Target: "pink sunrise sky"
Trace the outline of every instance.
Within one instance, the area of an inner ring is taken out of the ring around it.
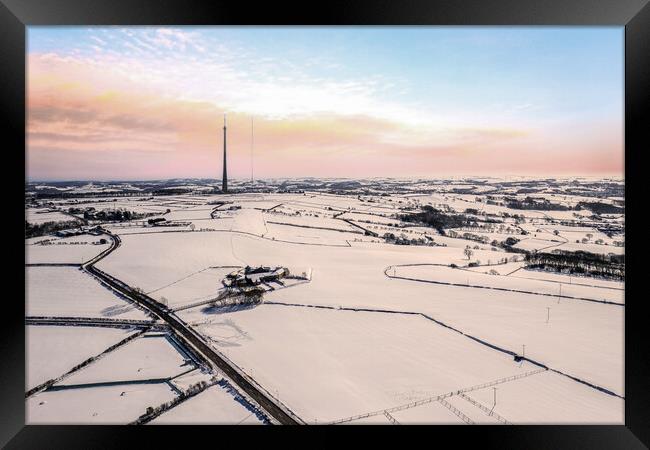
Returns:
[[[221,178],[222,114],[228,113],[229,175],[235,179],[251,176],[251,117],[255,125],[255,177],[441,177],[455,175],[623,176],[623,36],[621,28],[552,28],[404,27],[340,28],[98,27],[30,27],[28,31],[27,80],[27,179],[32,180],[136,180],[190,177]]]

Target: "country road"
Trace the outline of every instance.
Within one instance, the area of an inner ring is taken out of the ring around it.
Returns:
[[[302,420],[291,412],[286,411],[250,381],[234,366],[215,351],[190,327],[177,318],[165,307],[147,295],[136,291],[121,281],[95,267],[95,264],[119,247],[121,243],[120,238],[106,230],[103,230],[105,234],[111,237],[113,243],[110,247],[82,266],[85,271],[96,277],[113,289],[119,292],[134,302],[142,306],[157,316],[175,331],[184,344],[197,350],[213,363],[242,390],[253,399],[271,416],[281,424],[286,425],[305,424]]]

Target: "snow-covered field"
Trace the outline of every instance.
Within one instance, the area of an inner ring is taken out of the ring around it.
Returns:
[[[77,236],[62,238],[52,236],[33,238],[25,240],[25,259],[27,264],[41,264],[54,263],[81,264],[86,262],[101,253],[109,247],[108,237],[104,235],[100,236],[94,236],[86,234]],[[104,244],[99,243],[102,238],[108,241]]]
[[[223,288],[221,281],[228,274],[242,267],[240,266],[223,267],[207,268],[182,278],[172,283],[148,292],[149,295],[159,301],[166,300],[166,304],[171,307],[175,308],[201,301],[216,298],[219,293],[219,290]]]
[[[28,398],[26,402],[26,424],[32,424],[126,424],[136,419],[145,412],[146,408],[150,406],[154,407],[175,397],[175,393],[166,383],[153,384],[102,386],[83,389],[76,389],[49,391],[45,391]]]
[[[478,338],[518,353],[526,344],[526,356],[623,395],[623,307],[561,298],[559,305],[556,297],[442,285],[389,278],[383,273],[387,266],[414,263],[467,264],[461,248],[445,247],[415,247],[368,243],[352,243],[352,247],[334,247],[276,242],[247,235],[223,233],[185,233],[181,234],[125,236],[121,247],[99,263],[99,267],[131,285],[141,286],[146,291],[159,288],[205,268],[217,265],[286,264],[287,261],[314,269],[310,285],[268,293],[265,299],[291,303],[385,309],[425,313]],[[470,276],[492,276],[460,271]],[[617,290],[607,295],[621,295]]]
[[[564,274],[540,270],[527,269],[523,269],[516,272],[511,273],[510,277],[517,278],[521,278],[545,280],[553,281],[564,284],[570,284],[596,286],[623,291],[624,289],[624,284],[623,282],[593,277],[573,275]]]
[[[555,280],[526,278],[522,276],[514,277],[503,275],[495,275],[437,265],[418,265],[414,266],[393,266],[394,270],[387,271],[392,276],[442,283],[459,284],[479,288],[488,288],[535,293],[541,295],[571,297],[578,299],[586,299],[624,304],[624,294],[622,290],[606,288],[596,285],[586,285],[590,281],[583,279],[581,284],[569,284],[568,275],[564,281],[559,282]],[[486,295],[484,291],[477,294]]]
[[[219,314],[210,319],[210,323],[199,326],[200,332],[211,337],[212,343],[305,420],[323,422],[394,406],[526,372],[536,368],[532,365],[515,363],[512,357],[491,349],[419,316],[274,305],[263,305],[256,308]],[[183,319],[191,321],[203,314],[198,309],[180,313]],[[428,421],[424,410],[422,416],[412,417],[413,421]],[[553,413],[561,422],[562,410]],[[595,391],[598,396],[611,397]],[[603,410],[602,421],[607,418]]]
[[[577,384],[568,378],[549,371],[545,371],[535,375],[501,384],[497,386],[497,404],[493,410],[510,421],[521,424],[552,424],[560,422],[570,424],[622,424],[624,420],[624,401],[619,398],[603,394],[585,385]],[[491,408],[493,404],[494,394],[493,389],[489,387],[466,394],[482,404]]]
[[[514,247],[529,251],[578,250],[604,254],[623,254],[623,233],[610,231],[623,224],[623,217],[597,219],[586,210],[551,211],[521,210],[504,207],[504,198],[526,198],[517,187],[454,181],[420,192],[410,186],[428,186],[425,180],[387,195],[382,183],[368,181],[362,191],[345,195],[307,189],[299,193],[155,196],[79,203],[100,209],[118,207],[141,212],[157,212],[167,220],[192,223],[170,227],[147,226],[146,220],[104,225],[121,239],[121,246],[97,263],[96,267],[170,307],[212,346],[233,362],[267,392],[308,423],[325,423],[370,412],[377,414],[345,423],[556,423],[622,424],[624,401],[624,282],[525,269],[524,254],[507,253],[501,243],[512,236],[520,241]],[[27,398],[29,423],[126,423],[175,396],[169,383],[182,391],[214,374],[197,369],[164,336],[140,337],[68,377],[56,387]],[[31,267],[26,267],[26,315],[140,319],[149,318],[76,267]],[[127,332],[109,328],[28,326],[31,341],[44,344],[29,344],[29,387],[59,375],[125,337]],[[190,306],[218,295],[225,275],[240,267],[261,265],[289,267],[292,273],[309,272],[309,282],[264,293],[261,305],[232,307]],[[216,385],[159,415],[152,423],[261,423],[259,418],[222,385]],[[26,263],[83,263],[109,247],[111,237],[83,235],[70,238],[39,237],[26,240]],[[480,222],[445,236],[427,224],[402,222],[392,216],[418,212],[425,204],[453,214],[467,214]],[[595,197],[550,192],[541,188],[534,196],[573,209],[580,201],[593,202]],[[395,245],[382,239],[385,232],[412,239],[432,238],[437,245]],[[384,414],[384,410],[463,389],[471,390],[444,399]],[[510,351],[552,369],[539,372],[536,364],[515,362]],[[379,234],[371,237],[342,218]],[[56,410],[74,410],[63,418]],[[473,250],[469,259],[463,252],[468,245]],[[470,193],[456,193],[453,189],[475,190]],[[102,238],[109,240],[108,244],[92,244]],[[524,378],[503,381],[519,374]],[[71,205],[57,200],[63,209]],[[611,395],[587,384],[611,391]],[[94,387],[67,388],[87,384]]]
[[[38,225],[47,222],[70,221],[76,220],[72,217],[57,211],[50,211],[47,209],[35,209],[31,208],[26,210],[26,215],[25,220],[32,224]]]
[[[240,424],[253,425],[262,423],[254,413],[234,399],[233,395],[224,387],[219,385],[214,385],[196,396],[191,398],[153,420],[151,424],[159,425],[180,424],[212,425],[225,424]]]
[[[147,292],[162,288],[185,277],[187,277],[207,268],[217,266],[243,266],[242,261],[237,257],[235,248],[230,242],[241,239],[240,234],[224,232],[188,232],[186,233],[156,233],[122,236],[122,245],[107,257],[98,263],[97,267],[113,275],[131,286],[140,288]]]
[[[168,341],[165,337],[145,335],[137,338],[125,345],[109,353],[99,360],[75,373],[62,382],[66,385],[78,385],[121,381],[142,380],[154,380],[171,378],[194,368]]]
[[[53,266],[26,267],[26,316],[96,317],[143,320],[148,318],[144,311],[118,296],[87,274],[76,267]]]
[[[51,379],[57,378],[67,372],[75,366],[89,358],[97,355],[106,349],[131,335],[133,331],[111,328],[50,326],[32,325],[26,327],[26,390],[33,388]]]

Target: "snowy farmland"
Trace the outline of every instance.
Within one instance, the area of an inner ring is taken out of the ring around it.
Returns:
[[[431,323],[424,318],[386,314],[276,305],[263,305],[256,308],[220,314],[199,329],[230,358],[268,389],[293,408],[298,415],[309,422],[325,422],[410,401],[414,395],[430,396],[531,370],[532,365],[526,364],[521,367],[507,355],[496,355],[486,347]],[[182,313],[182,317],[191,320],[202,311]]]
[[[192,364],[183,357],[167,340],[164,336],[150,336],[144,335],[123,347],[115,350],[87,368],[79,371],[65,380],[65,384],[80,385],[110,382],[122,380],[151,380],[173,378],[194,368]]]
[[[108,385],[84,389],[56,390],[43,392],[27,399],[26,414],[26,424],[126,424],[136,419],[149,405],[156,405],[174,398],[175,393],[167,384],[150,384],[130,387]],[[60,413],[65,410],[65,414]]]
[[[26,358],[27,388],[31,389],[38,385],[63,374],[68,370],[87,359],[97,355],[110,346],[124,339],[133,332],[127,330],[108,328],[74,327],[44,326],[28,326],[26,330]]]
[[[51,211],[47,209],[33,209],[31,208],[26,210],[26,215],[25,220],[30,223],[35,224],[42,224],[48,222],[65,221],[74,220],[73,218],[62,213],[58,211]]]
[[[233,399],[226,386],[215,385],[205,391],[155,419],[150,423],[156,425],[185,424],[190,425],[194,424],[201,425],[236,424],[254,425],[263,423],[255,413]]]
[[[88,227],[101,227],[99,234],[58,237],[50,234],[26,238],[26,308],[29,353],[27,391],[47,383],[26,398],[30,423],[262,424],[277,421],[280,409],[300,423],[597,424],[623,423],[625,293],[621,259],[624,254],[624,215],[601,215],[588,209],[621,206],[621,191],[607,184],[611,198],[605,198],[599,180],[581,180],[580,194],[558,189],[562,180],[477,181],[463,179],[438,181],[364,180],[349,192],[329,189],[330,180],[296,180],[293,193],[277,180],[264,183],[265,192],[249,192],[246,184],[232,181],[236,194],[220,194],[201,181],[186,182],[187,194],[147,195],[146,188],[130,182],[123,197],[114,197],[120,184],[110,184],[111,193],[86,199],[58,199],[29,207],[28,216],[67,214],[67,208],[122,208],[140,214],[139,219],[105,222],[90,220]],[[245,268],[270,272],[279,266],[289,277],[236,291],[224,280]],[[548,253],[550,263],[533,265],[529,256]],[[197,350],[198,341],[217,356]],[[587,263],[573,255],[587,255]]]
[[[32,266],[26,268],[26,316],[97,317],[106,317],[126,319],[149,319],[144,311],[105,288],[90,276],[76,267],[58,266]]]
[[[65,237],[50,236],[26,239],[25,243],[26,263],[31,264],[81,264],[86,262],[109,248],[109,243],[101,243],[101,239],[107,240],[108,236],[94,236],[86,234],[81,236]]]

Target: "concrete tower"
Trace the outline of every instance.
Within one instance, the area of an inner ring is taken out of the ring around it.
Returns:
[[[223,146],[223,167],[222,186],[222,190],[225,194],[227,191],[227,166],[226,143],[226,116],[224,112],[224,116],[223,139],[224,137]]]

